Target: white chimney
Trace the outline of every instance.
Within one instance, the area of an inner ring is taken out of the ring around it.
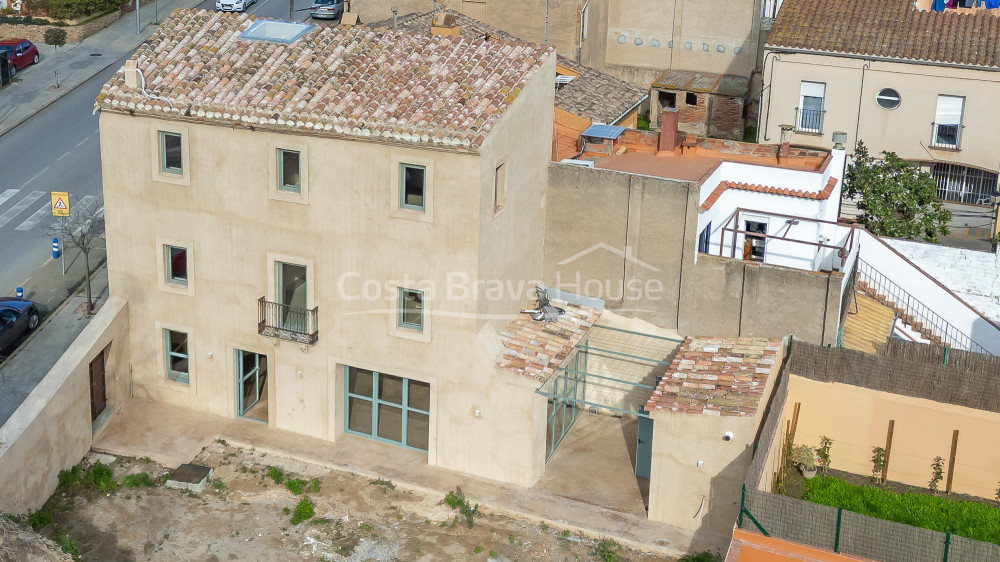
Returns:
[[[125,87],[129,89],[139,89],[139,72],[137,66],[137,61],[133,59],[125,61],[124,73]]]

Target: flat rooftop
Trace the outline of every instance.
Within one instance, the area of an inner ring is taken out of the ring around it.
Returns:
[[[373,29],[357,26],[317,26],[261,19],[251,15],[200,10],[175,10],[131,58],[144,78],[145,89],[126,87],[124,73],[118,72],[105,84],[95,103],[99,109],[142,115],[291,132],[427,145],[476,152],[495,124],[549,57],[555,56],[554,48],[523,43],[456,37],[438,37],[402,29]]]
[[[646,409],[651,412],[655,410],[691,414],[752,417],[756,416],[768,380],[775,368],[782,341],[775,338],[724,337],[687,337],[646,404]]]

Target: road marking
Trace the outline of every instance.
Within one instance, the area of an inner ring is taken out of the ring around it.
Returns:
[[[50,166],[47,166],[39,172],[34,176],[24,183],[20,188],[23,189],[50,168]]]
[[[88,136],[81,141],[75,145],[75,147],[79,147],[88,141],[90,137]]]
[[[1,193],[0,194],[0,205],[1,205],[11,198],[21,190],[17,189],[8,189]]]
[[[0,215],[0,228],[2,228],[14,218],[48,192],[43,191],[33,191],[31,193],[2,215]]]
[[[15,228],[15,230],[22,231],[30,230],[46,217],[51,215],[51,208],[50,204],[46,204],[39,209],[28,218]]]
[[[57,161],[61,161],[64,158],[70,154],[70,152],[68,151],[65,153],[57,159]]]

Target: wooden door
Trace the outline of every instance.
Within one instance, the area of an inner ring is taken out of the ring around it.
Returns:
[[[92,421],[96,420],[99,415],[103,412],[107,404],[105,384],[105,352],[103,349],[90,363],[89,367]]]

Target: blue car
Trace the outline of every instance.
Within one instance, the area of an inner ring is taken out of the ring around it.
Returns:
[[[0,301],[0,352],[12,346],[20,336],[38,327],[40,319],[38,310],[34,303],[25,300],[12,297],[2,297]]]

